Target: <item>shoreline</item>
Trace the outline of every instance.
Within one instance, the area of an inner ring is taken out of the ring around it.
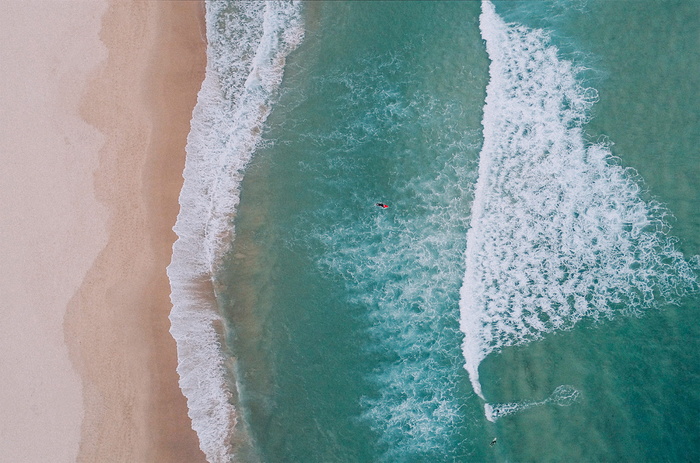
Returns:
[[[169,332],[170,286],[165,270],[170,261],[172,245],[176,237],[172,229],[179,209],[178,198],[182,184],[186,142],[192,112],[205,71],[204,6],[201,1],[153,2],[129,2],[111,1],[102,19],[101,39],[108,49],[108,57],[95,72],[82,99],[81,116],[104,135],[104,141],[94,178],[95,196],[108,210],[107,241],[69,305],[65,318],[65,334],[72,362],[83,380],[84,417],[77,461],[205,461],[187,413],[187,405],[178,385],[176,344]]]

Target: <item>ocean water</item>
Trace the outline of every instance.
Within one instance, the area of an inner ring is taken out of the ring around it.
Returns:
[[[193,117],[170,275],[173,291],[172,333],[177,341],[181,382],[201,445],[210,462],[694,461],[700,458],[700,365],[698,361],[700,298],[700,130],[700,3],[688,1],[553,0],[510,2],[231,2],[207,2],[208,69]]]

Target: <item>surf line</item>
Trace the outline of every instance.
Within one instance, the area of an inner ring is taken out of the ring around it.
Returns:
[[[261,142],[265,122],[277,100],[287,57],[303,40],[304,28],[301,2],[206,2],[207,69],[192,117],[188,143],[183,186],[179,197],[180,209],[174,230],[178,236],[167,272],[171,286],[170,333],[177,343],[179,386],[187,399],[188,413],[199,439],[201,449],[210,463],[229,463],[234,456],[247,455],[244,461],[255,461],[256,449],[238,400],[239,387],[235,363],[228,354],[225,339],[226,324],[216,300],[216,276],[223,258],[230,249],[235,235],[232,224],[240,198],[240,185],[247,165]]]
[[[479,26],[491,61],[489,68],[490,77],[483,116],[484,144],[480,155],[479,169],[465,254],[465,275],[460,294],[460,326],[465,335],[463,353],[466,361],[465,366],[475,393],[485,400],[479,379],[478,366],[488,354],[506,345],[517,344],[520,339],[516,318],[522,310],[508,311],[496,306],[496,302],[507,304],[512,301],[498,297],[493,291],[513,289],[507,281],[515,269],[503,269],[486,260],[498,261],[497,249],[509,246],[513,227],[521,224],[517,219],[523,212],[518,210],[517,197],[507,190],[510,186],[507,178],[503,178],[509,162],[515,164],[509,173],[511,178],[523,172],[529,157],[539,154],[530,150],[519,148],[518,144],[533,141],[534,136],[523,136],[523,125],[539,130],[545,140],[553,135],[553,130],[561,132],[562,118],[559,112],[564,95],[557,95],[557,91],[535,95],[526,88],[544,89],[548,83],[536,74],[551,71],[557,72],[556,50],[548,47],[541,33],[505,23],[497,14],[491,1],[483,0]],[[485,409],[487,418],[491,419],[508,413],[493,413],[493,407],[486,403]],[[538,106],[545,109],[535,116],[528,112]],[[494,209],[503,211],[500,217],[494,213]],[[516,202],[509,208],[503,206],[508,202]],[[570,87],[576,88],[573,82],[565,82]],[[564,74],[559,80],[571,77]]]
[[[503,21],[490,0],[483,0],[480,27],[490,61],[482,125],[484,137],[465,250],[465,274],[460,293],[460,329],[464,333],[463,350],[465,364],[474,392],[486,402],[479,378],[479,365],[490,353],[543,338],[548,333],[570,329],[584,317],[597,321],[619,315],[627,316],[655,306],[659,300],[673,305],[681,295],[698,288],[694,269],[664,231],[670,228],[663,216],[668,212],[661,204],[640,199],[640,188],[623,167],[609,161],[613,156],[605,144],[586,145],[583,133],[589,110],[598,98],[595,89],[582,88],[576,77],[579,71],[572,63],[561,58],[545,31]],[[536,405],[559,402],[549,400],[485,406],[486,417],[491,420]],[[567,397],[577,398],[579,394],[567,389]]]

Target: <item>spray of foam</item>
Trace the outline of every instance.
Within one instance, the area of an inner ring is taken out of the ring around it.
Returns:
[[[582,128],[598,92],[582,88],[575,78],[579,71],[571,63],[558,57],[558,49],[550,43],[545,32],[503,22],[490,1],[483,1],[480,27],[491,63],[483,121],[484,139],[465,255],[466,267],[460,296],[461,328],[465,335],[463,352],[473,389],[483,398],[478,373],[479,364],[488,354],[501,348],[535,340],[552,331],[572,328],[583,316],[596,320],[620,314],[636,314],[659,303],[674,303],[685,293],[698,287],[694,269],[676,248],[674,239],[667,236],[666,210],[658,203],[642,200],[635,173],[614,163],[609,148],[602,144],[586,145]]]
[[[212,293],[212,281],[219,259],[228,249],[233,237],[232,218],[239,200],[239,186],[245,167],[260,141],[262,127],[270,111],[281,81],[286,57],[300,42],[303,36],[299,2],[231,2],[215,1],[206,3],[208,69],[193,114],[188,140],[184,182],[179,201],[181,208],[174,229],[178,236],[168,270],[172,290],[171,333],[177,342],[180,386],[187,399],[192,426],[198,435],[201,448],[210,462],[226,462],[246,451],[241,436],[244,431],[237,423],[239,417],[232,403],[232,392],[226,382],[228,376],[221,341],[222,320]]]

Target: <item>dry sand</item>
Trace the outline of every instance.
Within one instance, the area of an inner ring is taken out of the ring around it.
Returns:
[[[9,1],[4,3],[0,21],[1,94],[0,139],[4,164],[0,172],[0,257],[0,308],[3,318],[0,327],[0,409],[0,453],[3,461],[22,462],[196,462],[205,460],[186,414],[186,404],[177,384],[175,343],[168,333],[169,285],[165,271],[175,236],[171,229],[176,219],[189,122],[205,67],[203,5],[198,1]]]

